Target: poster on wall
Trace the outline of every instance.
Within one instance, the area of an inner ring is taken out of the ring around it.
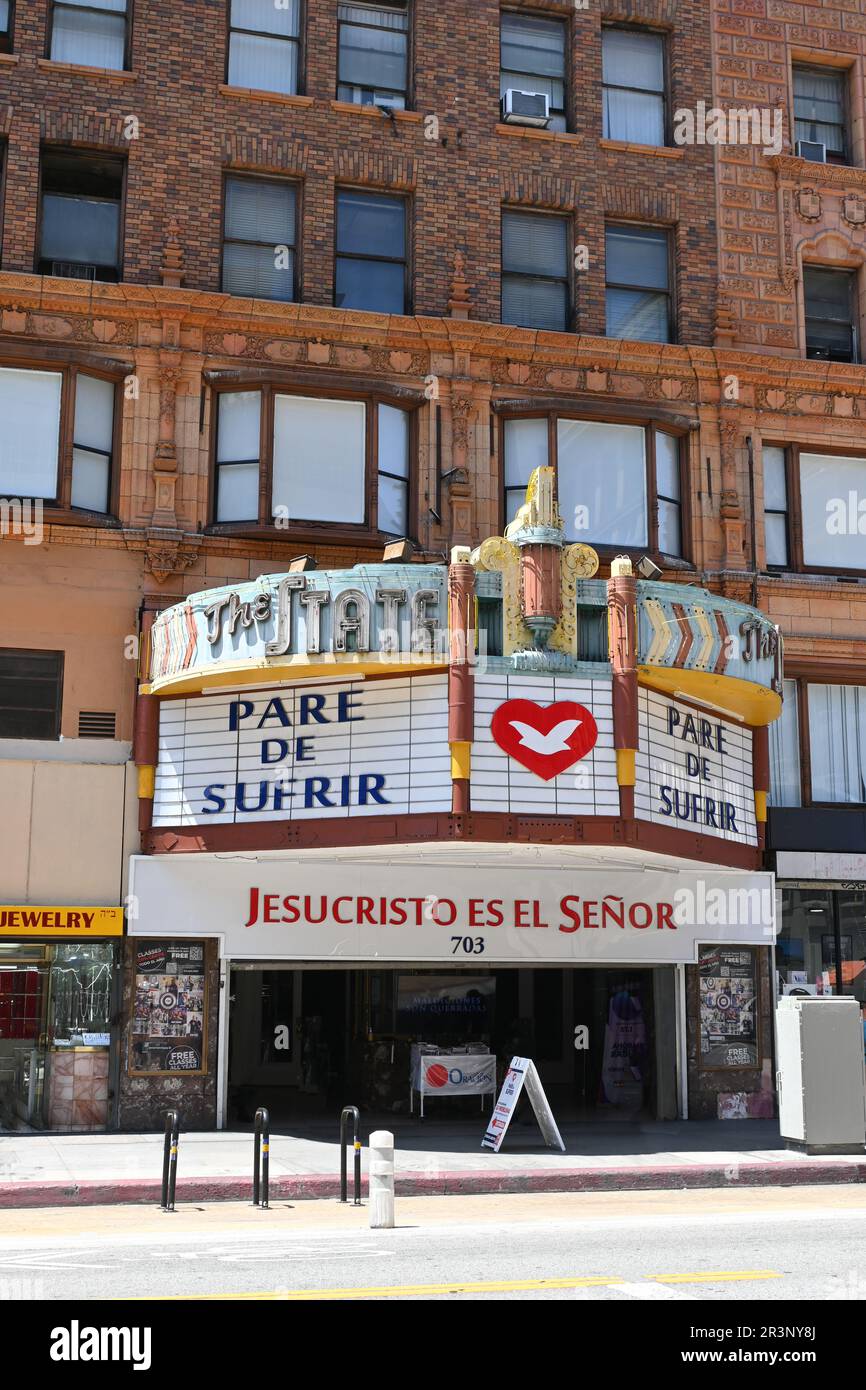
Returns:
[[[639,1112],[644,1104],[649,1058],[648,1032],[638,981],[618,982],[611,995],[605,1028],[601,1083],[601,1100],[605,1104]]]
[[[757,961],[754,951],[701,947],[699,960],[701,1043],[701,1064],[704,1068],[753,1067],[759,1065],[757,1023]]]
[[[204,948],[202,944],[168,941],[143,943],[135,949],[135,994],[129,1066],[131,1072],[137,1074],[178,1074],[204,1071],[206,992]]]

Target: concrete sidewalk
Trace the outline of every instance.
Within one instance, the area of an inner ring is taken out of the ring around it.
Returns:
[[[445,1195],[462,1193],[565,1192],[866,1182],[866,1155],[811,1157],[786,1150],[775,1122],[760,1121],[576,1124],[561,1126],[566,1154],[545,1149],[535,1126],[513,1125],[498,1156],[480,1149],[482,1125],[433,1119],[420,1122],[385,1116],[364,1122],[362,1166],[366,1191],[367,1137],[376,1128],[391,1128],[395,1134],[398,1195]],[[0,1207],[158,1202],[162,1167],[162,1134],[47,1135],[0,1135]],[[251,1190],[252,1138],[250,1130],[181,1134],[176,1200],[183,1202],[249,1198]],[[273,1126],[270,1159],[271,1199],[333,1198],[339,1194],[339,1146],[333,1125]]]

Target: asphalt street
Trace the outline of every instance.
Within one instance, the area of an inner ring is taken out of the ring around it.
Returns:
[[[150,1208],[125,1207],[0,1213],[0,1300],[236,1298],[292,1300],[409,1298],[657,1301],[862,1299],[866,1294],[866,1192],[857,1186],[786,1189],[404,1199],[398,1202],[396,1230],[370,1231],[367,1209],[342,1208],[334,1202],[279,1203],[266,1213],[238,1204],[217,1204],[165,1214]]]

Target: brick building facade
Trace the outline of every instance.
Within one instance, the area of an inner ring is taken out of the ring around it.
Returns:
[[[0,541],[0,648],[64,653],[59,724],[70,768],[127,764],[133,731],[140,617],[198,591],[284,569],[302,551],[331,568],[378,560],[392,533],[377,524],[377,435],[365,439],[361,520],[271,518],[271,399],[277,392],[406,411],[409,431],[406,525],[416,560],[441,561],[452,549],[501,533],[510,511],[505,456],[509,423],[563,417],[643,429],[649,468],[644,516],[633,533],[594,535],[592,517],[572,538],[597,546],[604,577],[614,553],[649,554],[668,581],[699,585],[762,610],[780,626],[800,715],[777,741],[769,849],[808,857],[837,949],[858,957],[866,847],[862,753],[827,767],[822,719],[843,719],[846,736],[866,738],[866,461],[862,356],[866,203],[865,0],[805,3],[776,0],[613,0],[581,6],[559,0],[503,7],[505,13],[561,25],[562,129],[537,129],[500,118],[500,7],[490,1],[405,7],[409,59],[404,108],[338,99],[338,33],[332,6],[307,0],[297,26],[295,91],[261,92],[231,81],[231,38],[256,8],[214,1],[129,0],[122,66],[101,67],[57,57],[65,7],[45,0],[13,3],[0,62],[1,227],[0,371],[61,374],[57,489],[44,488],[44,530],[37,546],[10,523]],[[339,306],[335,286],[339,195],[360,191],[403,201],[405,313]],[[293,273],[292,302],[225,292],[226,185],[236,178],[292,189],[295,232],[285,240]],[[503,216],[539,213],[560,224],[566,254],[556,273],[568,332],[503,323]],[[105,878],[76,885],[77,895],[117,904],[134,827],[109,849],[94,848],[93,828],[77,820],[75,776],[51,796],[66,807],[67,840],[52,867],[22,848],[2,874],[7,902],[62,901],[82,857],[108,856]],[[113,275],[52,274],[47,198],[70,195],[80,174],[93,197],[118,201],[121,242]],[[224,394],[260,392],[264,406],[256,520],[218,520],[216,421]],[[606,335],[615,295],[635,292],[612,271],[616,229],[638,229],[666,245],[665,283],[633,282],[668,305],[670,340]],[[107,500],[103,510],[72,505],[82,464],[72,380],[85,376],[115,386]],[[676,144],[675,113],[704,103],[782,111],[782,151],[767,154],[757,145]],[[608,33],[653,35],[664,68],[661,88],[639,68],[634,82],[665,129],[653,145],[616,129],[617,53],[602,49]],[[813,509],[826,499],[809,459],[842,458],[847,525],[832,565]],[[825,130],[844,126],[840,156],[820,163],[796,155],[796,105],[819,95]],[[32,741],[9,734],[8,800],[40,814],[33,786],[43,757]],[[804,285],[808,268],[849,274],[831,283],[833,347]],[[714,1113],[716,1080],[694,1074],[693,1113]],[[129,782],[106,792],[106,821],[129,818]],[[660,436],[677,441],[676,498],[663,480]],[[826,68],[843,84],[828,94],[794,75]],[[822,945],[817,970],[791,953],[790,969],[825,977],[836,968]],[[680,539],[665,546],[658,519],[669,507]],[[793,895],[810,876],[799,859],[786,873]],[[844,850],[849,868],[813,857]],[[850,284],[849,323],[837,305]],[[18,496],[0,475],[0,496]]]

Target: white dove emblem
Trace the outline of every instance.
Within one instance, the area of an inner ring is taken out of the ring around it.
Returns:
[[[539,755],[548,756],[569,750],[568,740],[582,721],[575,719],[566,719],[558,724],[545,735],[534,727],[519,720],[510,720],[510,724],[520,735],[520,743]]]

